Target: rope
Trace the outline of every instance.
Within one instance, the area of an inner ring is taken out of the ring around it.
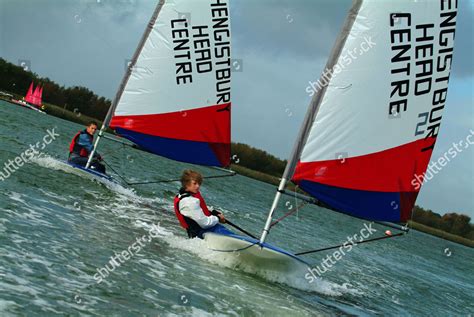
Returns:
[[[269,228],[270,229],[284,219],[289,216],[297,212],[308,203],[307,201],[303,201],[296,209],[285,214],[283,216],[272,222]],[[299,203],[298,202],[298,198],[296,194],[296,193],[298,186],[297,184],[295,187],[294,193],[295,193],[294,199],[295,197],[295,204]]]
[[[128,186],[137,185],[147,184],[164,183],[179,181],[180,181],[180,179],[160,180],[154,181],[138,182],[134,182],[130,183],[119,173],[109,164],[104,160],[101,161],[110,168],[114,173],[118,175],[120,179],[122,179]],[[236,174],[235,172],[230,173],[232,174],[227,174],[211,176],[203,177],[204,179],[219,178],[233,176],[237,175]]]
[[[226,219],[226,221],[225,223],[235,228],[245,234],[249,236],[254,239],[259,240],[258,238],[250,233],[239,226]]]
[[[319,249],[295,253],[296,256],[303,255],[307,254],[320,252],[333,249],[344,247],[346,243],[340,245],[323,248]],[[356,245],[371,242],[385,239],[397,237],[405,234],[405,232],[404,232],[393,235],[389,235],[381,237],[371,239],[355,243],[352,245]]]
[[[117,175],[118,175],[120,179],[122,179],[128,186],[129,184],[126,179],[119,174],[113,167],[104,160],[101,161],[109,168]]]
[[[104,162],[107,166],[111,168],[111,170],[119,176],[126,184],[130,186],[135,185],[144,185],[149,184],[166,183],[178,181],[180,181],[180,179],[161,180],[152,181],[136,182],[130,183],[128,182],[108,164],[104,161]],[[129,144],[120,140],[117,140],[108,136],[104,135],[103,137],[106,139],[122,144],[123,148],[128,147],[126,146],[131,147],[135,149],[149,153],[152,153],[148,151],[144,149],[143,149],[135,144]],[[237,173],[233,171],[230,171],[230,174],[226,174],[213,176],[203,177],[205,179],[218,178],[231,176],[235,176]]]
[[[298,211],[304,206],[308,203],[307,202],[303,202],[299,206],[298,205],[296,209],[289,212],[284,215],[278,219],[272,222],[270,226],[270,228],[271,228],[287,217]]]
[[[182,179],[171,179],[169,180],[161,180],[151,181],[141,182],[127,183],[127,185],[142,185],[146,184],[165,183],[179,181]],[[230,174],[227,174],[212,176],[203,177],[204,179],[219,178],[233,176],[237,175],[234,173]]]

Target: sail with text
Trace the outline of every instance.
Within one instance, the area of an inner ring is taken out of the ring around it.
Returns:
[[[231,61],[230,18],[228,1],[220,0],[205,0],[193,1],[183,0],[165,1],[161,0],[149,25],[150,31],[146,32],[129,67],[129,76],[124,80],[122,90],[119,90],[117,101],[109,126],[119,135],[129,139],[143,149],[158,155],[179,161],[209,166],[228,166],[230,162],[231,118]]]
[[[333,209],[360,218],[382,221],[404,222],[410,219],[413,207],[421,186],[420,180],[427,168],[439,133],[446,100],[453,53],[457,8],[457,0],[408,0],[386,1],[365,0],[355,1],[341,34],[335,45],[324,76],[317,82],[318,90],[312,101],[294,151],[296,155],[293,166],[289,166],[292,181],[297,184],[305,191]]]

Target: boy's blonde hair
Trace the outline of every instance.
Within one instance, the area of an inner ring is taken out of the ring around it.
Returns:
[[[183,187],[185,187],[193,180],[197,182],[200,186],[202,184],[203,178],[201,174],[199,172],[191,170],[184,170],[181,177],[181,183]]]

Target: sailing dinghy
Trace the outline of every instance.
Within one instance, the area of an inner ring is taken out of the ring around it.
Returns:
[[[300,272],[310,266],[306,261],[289,252],[265,242],[261,243],[258,239],[237,234],[229,230],[222,225],[219,224],[214,227],[206,231],[203,235],[208,246],[211,250],[222,253],[227,253],[236,259],[237,264],[244,264],[251,267],[258,268],[264,267],[266,271],[273,271],[281,273],[287,273]]]
[[[135,148],[177,161],[213,167],[227,167],[230,163],[230,119],[231,113],[230,90],[230,30],[227,1],[209,0],[192,1],[182,0],[166,1],[159,1],[133,56],[95,142],[94,149],[84,170],[93,173],[89,166],[100,141],[105,135],[105,131],[109,126],[119,136],[129,140],[135,144]]]
[[[94,148],[95,150],[108,125],[120,136],[133,142],[142,150],[177,161],[213,167],[227,167],[230,163],[230,139],[231,100],[230,96],[231,68],[230,50],[231,42],[229,8],[228,1],[220,0],[203,0],[197,1],[176,0],[159,2],[130,64],[97,138]],[[270,260],[276,271],[287,271],[290,267],[295,269],[294,262],[306,266],[304,261],[279,248],[266,244],[260,244],[258,239],[236,234],[220,224],[203,234],[210,249],[223,252],[236,249],[247,249],[241,260],[256,266],[267,264]]]
[[[447,91],[452,59],[457,9],[457,0],[422,1],[404,0],[393,1],[355,0],[326,65],[326,70],[320,80],[320,86],[311,101],[291,155],[281,180],[259,241],[236,236],[230,233],[218,231],[205,234],[205,238],[214,249],[232,254],[243,261],[271,266],[275,263],[281,264],[274,268],[284,271],[305,262],[290,252],[270,246],[265,242],[272,226],[281,220],[273,221],[273,216],[282,194],[289,193],[284,189],[290,180],[312,197],[301,197],[330,209],[353,217],[382,223],[402,230],[400,234],[384,236],[365,241],[373,241],[402,235],[407,229],[391,223],[406,223],[411,217],[413,207],[421,186],[416,180],[426,171],[439,131]],[[337,246],[302,252],[295,254],[307,254],[341,247]]]
[[[105,131],[109,126],[117,135],[133,142],[135,148],[177,161],[218,168],[227,167],[230,163],[230,122],[231,116],[230,79],[231,75],[229,10],[227,1],[211,0],[190,1],[184,0],[167,1],[161,0],[157,5],[134,54],[100,130],[87,164],[82,170],[96,176],[97,172],[90,168],[92,159],[101,139],[106,138]],[[225,170],[227,176],[235,175],[233,171]],[[129,183],[121,177],[127,185],[134,185],[139,183]]]

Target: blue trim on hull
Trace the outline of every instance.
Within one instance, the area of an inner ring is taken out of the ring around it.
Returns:
[[[85,167],[72,163],[68,161],[63,161],[67,164],[75,168],[79,169],[92,175],[100,178],[105,179],[111,182],[118,183],[114,178],[110,176],[96,171],[91,169],[86,169]]]
[[[289,252],[274,246],[265,242],[261,246],[259,240],[253,239],[253,238],[236,234],[222,225],[218,224],[213,227],[205,230],[203,233],[210,232],[231,237],[236,239],[245,241],[254,244],[258,244],[258,245],[268,249],[283,254],[309,266],[309,264],[300,258]]]
[[[381,192],[357,190],[336,187],[303,180],[298,182],[299,187],[322,202],[343,213],[360,218],[377,221],[400,222],[400,212],[401,208],[400,193],[394,192]]]
[[[151,152],[164,157],[177,161],[195,164],[207,166],[221,166],[221,164],[216,156],[207,142],[200,142],[166,138],[155,136],[153,136],[120,128],[115,128],[116,132],[123,137],[128,139],[144,149]]]

